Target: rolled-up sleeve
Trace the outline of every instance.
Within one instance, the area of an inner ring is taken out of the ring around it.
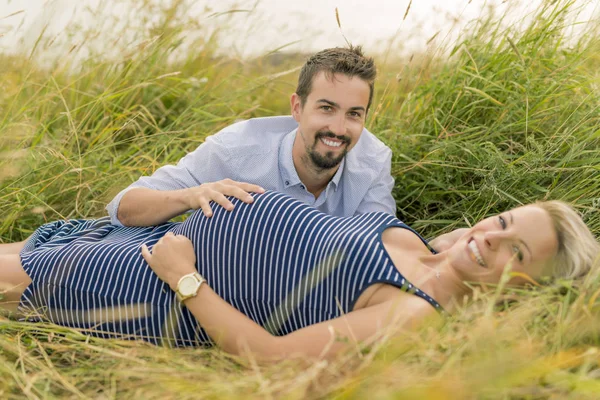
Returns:
[[[106,207],[112,224],[122,226],[116,215],[122,198],[129,191],[136,188],[147,188],[157,190],[178,190],[197,186],[203,183],[216,181],[226,178],[232,178],[230,163],[231,156],[228,147],[224,145],[219,136],[210,136],[194,151],[188,154],[179,161],[177,165],[169,165],[161,167],[150,176],[144,176],[117,194]]]
[[[394,187],[394,179],[391,174],[391,162],[392,154],[391,150],[386,149],[385,161],[378,175],[367,191],[365,196],[357,208],[355,214],[356,215],[372,212],[385,212],[395,216],[396,213],[396,203],[392,195],[392,191]]]

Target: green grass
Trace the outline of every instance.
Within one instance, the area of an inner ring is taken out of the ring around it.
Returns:
[[[600,22],[595,20],[576,38],[568,36],[574,15],[587,1],[547,1],[521,26],[507,26],[500,16],[479,18],[456,42],[433,47],[411,59],[388,57],[382,68],[367,126],[392,148],[398,216],[428,236],[433,236],[507,208],[541,199],[563,199],[575,205],[597,237],[600,233],[600,39]],[[65,328],[0,320],[0,397],[5,398],[271,398],[357,398],[503,399],[598,398],[600,394],[600,327],[597,278],[579,285],[563,281],[547,289],[478,293],[474,302],[463,307],[440,329],[429,328],[375,345],[370,351],[344,353],[335,362],[301,365],[291,362],[271,367],[233,360],[218,350],[158,348],[141,343],[93,339]],[[134,29],[125,23],[101,39],[117,48],[104,58],[98,47],[86,54],[81,43],[94,44],[98,33],[83,31],[75,49],[65,38],[64,53],[44,64],[41,60],[53,39],[41,36],[33,55],[0,55],[0,241],[7,242],[25,239],[39,224],[62,218],[92,218],[104,215],[104,206],[123,186],[194,149],[210,134],[240,118],[288,114],[288,97],[293,91],[302,56],[279,57],[268,55],[247,61],[217,53],[219,35],[203,36],[203,27],[187,18],[183,1],[170,8],[140,8],[137,16],[161,15],[153,25]],[[134,38],[132,42],[118,41],[118,36]]]

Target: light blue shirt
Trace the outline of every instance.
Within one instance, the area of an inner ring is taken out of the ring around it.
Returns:
[[[391,174],[391,150],[370,132],[364,128],[358,142],[346,156],[324,191],[316,199],[302,184],[293,163],[292,149],[298,125],[290,115],[277,117],[257,118],[236,123],[207,138],[196,150],[183,157],[176,166],[168,165],[160,168],[151,176],[141,178],[119,193],[106,207],[113,224],[122,225],[117,218],[118,206],[124,194],[133,188],[142,187],[158,190],[174,190],[187,188],[228,178],[238,181],[256,184],[266,189],[285,193],[328,214],[336,216],[352,216],[369,212],[381,211],[395,215],[396,205],[391,193],[395,182]]]

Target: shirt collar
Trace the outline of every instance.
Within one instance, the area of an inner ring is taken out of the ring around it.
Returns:
[[[281,173],[285,187],[293,186],[301,183],[296,170],[294,166],[292,152],[293,146],[297,131],[296,128],[284,136],[279,152],[279,164]]]
[[[285,135],[282,142],[279,152],[279,163],[284,185],[287,187],[302,184],[296,170],[294,165],[292,151],[297,132],[297,129],[294,130]],[[338,169],[328,185],[332,183],[333,189],[337,191],[345,165],[345,156],[341,163]]]
[[[334,190],[337,191],[342,174],[344,169],[347,154],[342,160],[335,175],[331,179],[330,183],[334,184],[333,185]]]

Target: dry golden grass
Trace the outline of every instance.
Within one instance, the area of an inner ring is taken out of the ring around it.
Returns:
[[[96,339],[76,331],[54,325],[25,323],[0,317],[0,398],[77,398],[210,399],[321,398],[354,399],[374,398],[431,399],[593,399],[600,398],[600,328],[598,304],[600,285],[595,275],[585,283],[560,282],[543,289],[479,292],[473,302],[462,306],[441,328],[431,326],[340,355],[336,360],[307,363],[292,360],[276,365],[259,365],[227,356],[217,349],[171,349],[134,341]],[[566,34],[572,15],[588,1],[547,1],[524,26],[506,27],[496,18],[481,17],[457,43],[432,47],[407,59],[383,54],[377,93],[367,126],[394,149],[393,169],[399,217],[430,237],[506,208],[539,199],[559,198],[573,203],[596,235],[600,234],[600,92],[598,20],[591,22],[578,40]],[[147,14],[164,16],[159,23],[144,27],[116,23],[103,39],[95,32],[82,32],[76,47],[64,42],[65,54],[44,68],[36,57],[60,39],[40,37],[34,58],[0,55],[0,242],[23,240],[42,223],[62,218],[91,218],[103,216],[105,204],[121,189],[141,175],[175,161],[202,142],[203,138],[238,119],[288,113],[288,97],[295,87],[295,76],[304,56],[276,53],[246,61],[217,54],[218,35],[202,36],[200,23],[187,19],[183,1],[170,6],[139,6],[139,21]],[[84,47],[101,38],[119,50],[82,57]],[[119,38],[135,36],[127,46]]]

